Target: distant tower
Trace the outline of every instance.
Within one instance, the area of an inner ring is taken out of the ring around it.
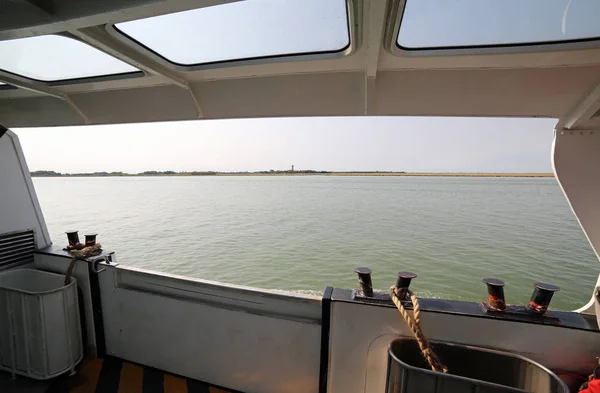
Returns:
[[[291,170],[293,173],[294,169],[294,165],[291,166]]]

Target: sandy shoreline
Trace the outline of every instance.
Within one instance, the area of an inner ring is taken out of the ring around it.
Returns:
[[[213,176],[394,176],[399,177],[403,176],[408,177],[525,177],[529,178],[540,177],[554,177],[554,174],[550,173],[415,173],[393,172],[331,172],[327,173],[246,173],[218,173]]]
[[[363,176],[408,177],[514,177],[530,178],[549,177],[554,177],[553,173],[450,173],[438,172],[434,173],[404,172],[305,172],[299,171],[295,172],[287,171],[282,171],[278,172],[234,172],[200,173],[196,174],[192,173],[172,173],[146,174],[142,173],[136,174],[94,174],[90,173],[80,174],[44,175],[37,175],[33,172],[31,177],[65,177],[69,178],[74,177],[164,177],[169,176],[180,177],[213,176],[314,176],[343,176],[347,177],[356,176]]]
[[[550,173],[397,173],[394,172],[390,173],[361,173],[349,174],[349,176],[408,176],[431,177],[554,177],[554,174]],[[345,176],[345,173],[333,173],[330,175],[339,176]]]

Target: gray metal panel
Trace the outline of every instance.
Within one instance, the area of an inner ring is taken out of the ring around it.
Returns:
[[[199,98],[203,113],[206,118],[244,118],[298,116],[345,116],[360,115],[364,113],[364,72],[343,72],[341,73],[330,73],[222,80],[218,81],[197,83],[192,85],[192,89]]]
[[[34,259],[35,241],[35,232],[32,230],[26,230],[20,231],[0,234],[0,270],[32,263]]]
[[[564,68],[498,69],[384,71],[378,72],[376,82],[376,101],[374,115],[443,116],[463,116],[538,117],[560,117],[580,100],[582,91],[586,91],[598,82],[599,67],[581,67],[579,68]]]
[[[121,87],[115,81],[68,86],[72,101],[92,124],[102,124],[177,120],[303,116],[441,116],[560,117],[565,115],[598,80],[599,66],[579,67],[529,68],[464,70],[458,69],[436,69],[414,70],[398,69],[377,71],[377,78],[366,80],[364,71],[302,72],[302,68],[292,68],[296,74],[248,77],[240,71],[240,77],[190,83],[195,99],[187,89],[171,85],[136,87],[133,82],[145,84],[151,80],[145,77],[122,81]],[[50,97],[37,97],[13,99],[0,97],[0,118],[8,126],[27,126],[84,124],[84,118],[66,101]],[[76,88],[87,90],[105,87],[104,91],[78,92]],[[200,111],[196,105],[194,99],[198,100]],[[461,100],[455,99],[459,91]]]
[[[282,295],[237,287],[171,277],[159,274],[143,273],[108,266],[106,271],[100,274],[100,282],[107,349],[108,353],[125,359],[217,385],[250,393],[314,393],[318,392],[321,325],[312,316],[320,317],[320,300]],[[288,305],[284,316],[279,309],[283,304]],[[144,278],[149,282],[142,290],[143,280],[137,278]],[[127,287],[120,287],[120,282],[127,283]],[[135,280],[138,289],[132,289]],[[195,287],[197,291],[189,291],[190,287]]]
[[[29,98],[22,98],[2,100],[0,107],[0,118],[4,124],[9,125],[14,128],[19,127],[29,127],[44,126],[49,124],[62,126],[75,125],[83,125],[84,122],[80,115],[66,101],[52,97],[31,97]]]
[[[138,88],[127,90],[118,90],[72,95],[72,100],[86,115],[92,124],[110,123],[115,116],[119,118],[119,123],[198,119],[198,111],[188,91],[180,87],[167,85],[150,88]]]
[[[117,272],[117,286],[121,288],[142,291],[184,300],[199,302],[212,306],[259,315],[319,325],[321,320],[320,298],[306,295],[301,296],[234,285],[185,277],[163,273],[157,273],[143,269],[120,266]]]
[[[23,153],[17,136],[10,129],[0,140],[0,233],[6,233],[30,229],[35,230],[36,240],[36,247],[40,248],[45,247],[51,243],[47,229]]]

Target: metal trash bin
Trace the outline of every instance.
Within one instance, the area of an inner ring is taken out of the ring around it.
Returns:
[[[17,269],[0,273],[0,369],[40,380],[48,379],[73,370],[83,357],[83,352],[76,280],[72,278],[70,284],[64,285],[65,276],[32,269]]]
[[[445,343],[431,343],[432,348],[449,371],[445,373],[431,371],[415,340],[403,338],[395,340],[390,344],[386,393],[393,393],[469,393],[473,392],[484,393],[528,392],[537,393],[569,393],[565,383],[549,370],[537,363],[522,356],[493,350]]]

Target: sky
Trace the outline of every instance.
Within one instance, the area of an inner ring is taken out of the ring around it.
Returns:
[[[360,171],[459,172],[509,172],[514,173],[551,172],[551,148],[556,119],[449,118],[396,117],[348,117],[344,118],[293,118],[226,120],[204,120],[139,124],[15,129],[24,151],[30,170],[52,170],[64,173],[104,171],[118,171],[134,173],[150,170],[199,171],[236,171],[285,170],[294,165],[296,170]]]

